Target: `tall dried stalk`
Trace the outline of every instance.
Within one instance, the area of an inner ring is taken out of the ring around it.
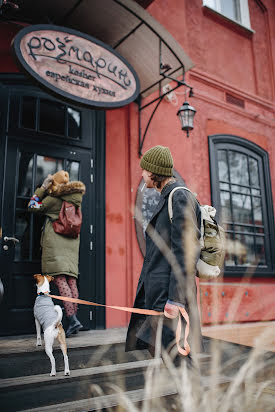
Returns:
[[[229,349],[223,346],[216,340],[212,340],[210,348],[210,360],[206,375],[201,375],[199,380],[183,361],[181,368],[175,368],[171,358],[161,347],[162,319],[160,318],[157,331],[156,348],[156,358],[162,357],[166,367],[161,367],[160,363],[153,363],[149,366],[145,376],[144,400],[141,407],[142,412],[156,411],[160,412],[170,410],[185,412],[263,412],[274,412],[273,404],[264,403],[264,392],[268,386],[275,383],[275,377],[259,384],[257,380],[261,372],[266,368],[271,368],[275,371],[275,359],[266,359],[263,347],[271,342],[274,335],[272,330],[267,330],[255,340],[255,347],[250,352],[245,361],[242,354],[237,358],[231,359],[222,365],[222,358],[223,354],[230,355]],[[183,244],[186,272],[184,277],[181,269],[174,254],[152,225],[147,227],[147,232],[170,264],[178,281],[179,291],[187,300],[190,306],[194,303],[189,293],[194,281],[195,265],[197,254],[197,236],[194,213],[194,206],[191,201],[187,206],[183,229]],[[132,412],[140,410],[117,385],[109,385],[114,392],[118,394],[123,410]],[[229,307],[230,321],[233,322],[241,304],[242,288],[237,288]],[[220,302],[218,298],[219,282],[215,283],[211,282],[214,290],[212,297],[212,305],[214,309],[214,321],[218,323],[220,312]],[[253,268],[248,268],[245,276],[240,285],[248,282],[253,274]],[[175,393],[167,407],[167,398],[160,396],[162,392],[169,393]],[[142,226],[142,216],[140,211],[136,211],[135,217]],[[226,370],[229,376],[223,376]],[[240,367],[235,366],[240,363]]]

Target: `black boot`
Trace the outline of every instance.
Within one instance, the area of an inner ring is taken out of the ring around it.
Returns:
[[[73,315],[68,317],[69,323],[66,333],[66,337],[67,337],[71,336],[74,332],[79,331],[83,326],[77,318],[75,314]]]

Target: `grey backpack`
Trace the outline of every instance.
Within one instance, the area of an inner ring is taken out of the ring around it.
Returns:
[[[200,278],[215,278],[219,275],[223,266],[225,253],[225,233],[223,228],[217,224],[214,218],[216,214],[216,210],[213,206],[199,204],[201,212],[201,236],[200,240],[201,254],[196,266],[199,274]],[[183,189],[192,193],[187,187],[176,187],[170,192],[168,200],[168,211],[170,220],[172,223],[173,211],[172,203],[173,195],[176,190]]]

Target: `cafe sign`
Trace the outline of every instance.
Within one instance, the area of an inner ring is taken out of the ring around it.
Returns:
[[[33,78],[56,94],[77,102],[95,107],[106,108],[121,107],[135,100],[139,93],[139,80],[136,73],[127,61],[114,50],[107,45],[92,37],[74,30],[57,26],[41,25],[27,26],[17,34],[13,42],[13,47],[16,57],[21,65]]]

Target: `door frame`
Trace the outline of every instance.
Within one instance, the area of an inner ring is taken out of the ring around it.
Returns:
[[[85,130],[90,139],[90,149],[87,145],[88,140],[82,141],[73,141],[57,139],[52,136],[45,139],[46,134],[43,132],[43,141],[52,146],[61,145],[64,149],[75,148],[86,151],[90,150],[91,164],[91,185],[88,189],[89,193],[93,230],[89,230],[90,234],[90,241],[95,254],[93,260],[94,264],[91,272],[96,271],[89,274],[90,283],[87,286],[90,291],[93,283],[96,289],[95,294],[97,303],[105,304],[105,209],[105,161],[106,157],[105,140],[105,111],[101,110],[92,110],[79,105],[71,104],[71,102],[60,99],[47,93],[36,86],[22,74],[0,74],[0,105],[1,109],[0,124],[0,166],[0,198],[0,227],[3,220],[3,184],[5,177],[5,166],[8,136],[16,137],[17,133],[8,130],[9,104],[8,106],[10,89],[15,90],[25,88],[27,93],[29,89],[28,97],[33,93],[49,100],[63,103],[75,108],[85,113]],[[104,308],[95,307],[93,311],[96,314],[95,319],[90,319],[90,329],[104,329],[106,325],[105,312]],[[26,140],[31,143],[37,143],[37,133],[32,132],[31,137],[21,136],[18,139],[22,141]],[[0,247],[2,247],[2,242],[0,239]],[[95,283],[93,277],[96,276]]]

